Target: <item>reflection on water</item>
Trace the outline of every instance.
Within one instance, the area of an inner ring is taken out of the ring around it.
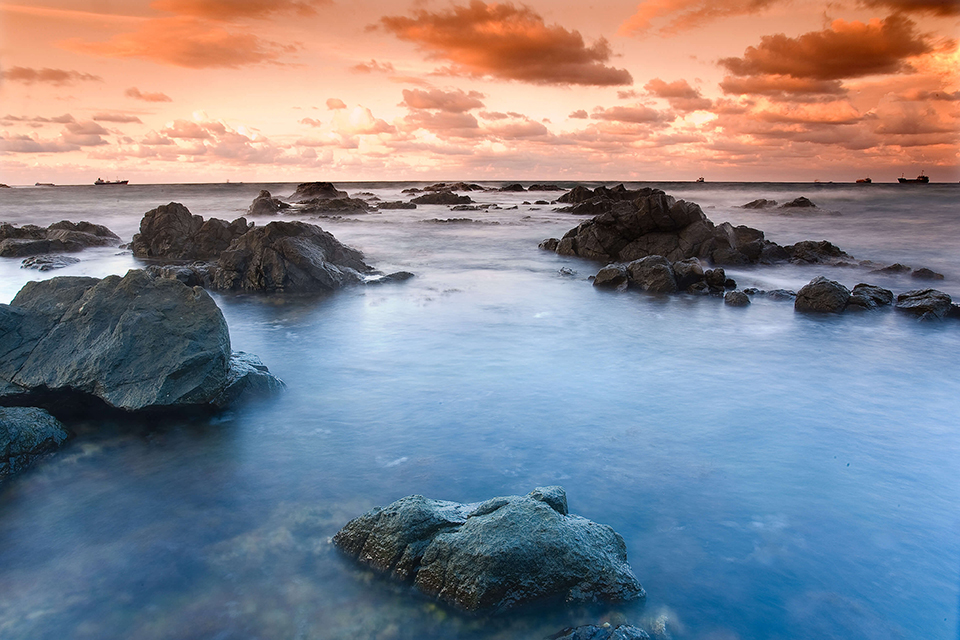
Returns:
[[[258,354],[289,385],[285,395],[206,420],[71,425],[79,435],[62,451],[0,489],[0,638],[542,638],[566,626],[607,621],[652,625],[659,617],[673,638],[954,638],[957,630],[960,437],[957,432],[960,336],[956,324],[921,324],[891,312],[824,318],[796,316],[789,304],[760,299],[744,310],[725,307],[720,300],[595,291],[586,279],[596,266],[536,250],[538,240],[561,234],[578,221],[546,207],[459,214],[437,206],[320,223],[385,270],[411,269],[418,277],[401,285],[352,289],[318,299],[218,295],[235,347]],[[346,520],[411,493],[465,502],[528,491],[544,483],[565,485],[572,511],[614,527],[625,539],[631,564],[648,593],[647,603],[612,608],[533,611],[496,619],[461,616],[343,561],[327,541]],[[884,259],[892,230],[907,226],[885,198],[864,199],[848,188],[811,193],[784,186],[687,187],[683,196],[710,206],[709,217],[758,226],[779,242],[823,236],[858,256]],[[90,216],[129,239],[143,211],[170,200],[182,200],[196,213],[232,218],[243,210],[262,185],[241,185],[238,194],[203,186],[130,188],[118,203],[89,202]],[[939,288],[956,294],[958,228],[940,199],[925,203],[941,232],[903,237],[907,263],[934,267],[949,275]],[[789,200],[802,194],[844,215],[823,220],[760,216],[732,207],[758,197]],[[798,286],[821,272],[789,267],[736,273],[737,280]],[[133,259],[112,249],[86,254],[77,271],[101,275],[135,266]],[[45,224],[66,217],[67,204],[51,199],[39,213],[25,199],[4,214]],[[32,274],[3,260],[1,285],[7,301]],[[501,223],[497,225],[436,225],[419,220],[464,216]],[[476,194],[511,206],[534,194]],[[367,185],[386,201],[407,185]],[[864,274],[839,270],[842,281]],[[285,196],[293,187],[270,186]]]

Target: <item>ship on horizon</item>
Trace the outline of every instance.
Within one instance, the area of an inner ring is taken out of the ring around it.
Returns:
[[[105,181],[98,177],[94,183],[94,185],[98,186],[105,185],[128,185],[128,180]]]
[[[903,175],[897,179],[900,184],[925,184],[929,183],[929,177],[925,176],[922,170],[921,173],[916,179],[906,179]]]

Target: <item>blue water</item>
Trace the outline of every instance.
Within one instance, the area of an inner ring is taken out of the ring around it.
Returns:
[[[408,269],[418,276],[402,285],[350,289],[319,299],[218,295],[235,347],[258,354],[289,385],[284,395],[207,420],[71,424],[78,435],[65,449],[0,488],[0,638],[542,638],[570,625],[611,621],[646,625],[663,615],[672,638],[710,639],[957,639],[960,592],[960,324],[922,323],[891,311],[821,318],[797,315],[789,303],[757,299],[749,308],[728,308],[718,299],[596,291],[587,279],[599,266],[537,250],[540,239],[560,236],[580,219],[523,203],[557,194],[483,193],[472,197],[520,209],[457,213],[441,206],[317,221],[385,271]],[[647,602],[610,608],[539,610],[493,619],[464,617],[355,567],[336,554],[327,541],[349,518],[412,493],[465,502],[528,491],[544,483],[564,485],[572,511],[612,526],[624,537],[632,567],[648,593]],[[891,185],[677,185],[664,190],[701,204],[710,219],[756,226],[778,243],[827,238],[859,258],[931,267],[947,277],[934,285],[960,299],[960,224],[956,185],[930,185],[922,191]],[[102,191],[91,187],[0,190],[0,219],[45,224],[64,218],[100,221],[128,240],[146,210],[175,199],[201,215],[233,219],[265,185],[164,185]],[[902,291],[919,285],[908,276],[877,277],[866,269],[786,266],[732,270],[741,286],[796,288],[821,273],[852,286],[862,280]],[[27,279],[70,273],[105,275],[137,266],[131,255],[112,249],[87,250],[80,265],[44,275],[20,269],[17,260],[0,260],[0,300],[8,301]],[[816,214],[785,216],[736,208],[758,197],[787,201],[803,194],[821,206]],[[409,184],[338,185],[393,200]],[[441,225],[421,220],[467,216],[485,224]],[[293,185],[266,185],[276,195],[292,194]]]

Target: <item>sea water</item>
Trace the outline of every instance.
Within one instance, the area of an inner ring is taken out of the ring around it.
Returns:
[[[583,219],[532,202],[555,199],[556,193],[471,192],[474,200],[501,208],[457,213],[442,205],[306,221],[318,223],[383,271],[408,270],[417,277],[401,284],[349,288],[324,297],[213,294],[229,323],[233,348],[257,354],[288,386],[281,396],[241,406],[211,418],[72,422],[76,439],[25,473],[0,485],[0,637],[5,639],[544,638],[568,626],[608,622],[665,628],[670,637],[711,640],[957,638],[960,586],[960,323],[924,323],[892,310],[825,317],[795,314],[791,303],[756,297],[748,308],[729,308],[719,298],[596,291],[588,279],[601,265],[538,250],[540,240],[560,236]],[[551,484],[565,486],[571,511],[611,526],[624,537],[631,565],[648,593],[646,601],[611,607],[550,607],[490,618],[463,615],[352,565],[328,541],[350,518],[411,493],[467,503]],[[859,259],[932,268],[946,278],[931,284],[960,300],[960,220],[957,185],[653,184],[700,206],[711,219],[760,228],[776,243],[828,239]],[[261,188],[288,197],[296,185],[225,184],[0,189],[0,221],[45,225],[64,219],[105,224],[128,242],[145,211],[175,200],[196,214],[231,219],[243,214]],[[816,275],[904,291],[932,285],[906,275],[871,274],[872,267],[783,266],[727,269],[741,287],[797,289]],[[81,263],[49,273],[20,269],[19,259],[0,259],[0,301],[7,303],[27,280],[64,275],[104,276],[140,266],[128,251],[100,247],[77,254]],[[816,202],[817,210],[740,209],[756,198],[788,201],[802,195]],[[413,183],[364,183],[337,186],[394,201]]]

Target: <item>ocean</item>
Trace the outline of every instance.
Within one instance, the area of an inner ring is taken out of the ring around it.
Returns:
[[[588,278],[603,265],[538,250],[541,239],[559,237],[584,219],[527,201],[552,200],[558,193],[473,192],[472,198],[501,208],[457,213],[439,205],[307,221],[317,223],[384,272],[407,270],[417,275],[404,283],[346,289],[325,297],[214,295],[230,327],[233,348],[257,354],[288,386],[281,396],[236,407],[215,417],[90,421],[69,424],[78,435],[66,447],[0,487],[0,638],[13,639],[539,639],[580,624],[631,623],[679,640],[957,639],[960,598],[960,322],[922,322],[893,310],[825,316],[796,315],[791,303],[758,297],[746,308],[729,308],[718,298],[595,290]],[[648,594],[645,601],[610,607],[543,607],[491,618],[462,615],[351,564],[328,541],[349,519],[410,494],[469,503],[555,483],[565,487],[571,512],[611,526],[624,537],[631,565]],[[819,274],[852,286],[862,281],[902,292],[932,285],[960,301],[960,185],[709,183],[627,183],[627,187],[652,186],[700,205],[710,220],[757,227],[776,243],[827,239],[859,259],[929,268],[946,276],[942,282],[871,273],[872,267],[766,266],[726,269],[741,287],[797,289]],[[203,217],[236,218],[262,189],[289,197],[294,184],[192,184],[0,188],[0,221],[46,225],[63,219],[103,223],[128,242],[145,211],[175,200]],[[0,258],[0,302],[8,302],[28,280],[65,275],[106,276],[140,266],[129,252],[114,248],[86,249],[76,265],[46,273],[21,268],[19,259]],[[425,183],[337,183],[386,200],[409,199],[400,190]],[[784,202],[803,195],[815,202],[816,210],[742,209],[758,197]]]

